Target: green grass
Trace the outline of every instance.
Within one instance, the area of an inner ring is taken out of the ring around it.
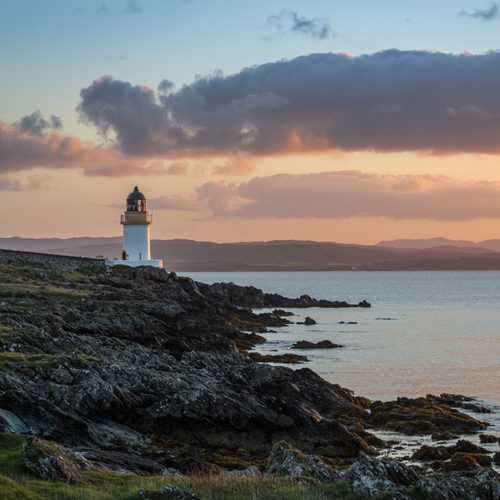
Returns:
[[[71,289],[49,285],[41,285],[21,283],[0,283],[0,297],[12,297],[13,294],[23,294],[30,293],[57,300],[74,299],[72,300],[79,299],[91,293],[87,291],[78,291]]]
[[[83,472],[83,478],[74,484],[59,483],[39,480],[27,475],[12,477],[0,476],[0,500],[23,498],[39,500],[51,499],[66,500],[139,500],[138,490],[142,488],[149,490],[157,490],[168,483],[195,494],[204,500],[344,500],[363,500],[362,496],[352,493],[341,483],[327,483],[317,486],[305,486],[271,478],[230,478],[221,476],[183,477],[149,477],[127,476],[96,472]]]
[[[24,364],[34,368],[38,367],[43,368],[50,368],[48,369],[56,368],[60,364],[59,360],[54,359],[54,356],[47,354],[42,354],[30,355],[23,353],[2,352],[0,355],[0,371],[6,370],[9,364],[13,363],[16,364]]]
[[[173,477],[164,476],[146,477],[114,474],[107,472],[81,471],[82,478],[71,484],[41,480],[28,473],[22,464],[24,435],[0,434],[0,500],[139,500],[138,490],[142,488],[149,490],[157,490],[168,483],[194,493],[204,500],[360,500],[364,500],[363,496],[350,492],[344,484],[339,482],[330,482],[315,486],[299,485],[281,478],[263,477],[226,477],[221,475]],[[383,496],[374,499],[382,500]]]

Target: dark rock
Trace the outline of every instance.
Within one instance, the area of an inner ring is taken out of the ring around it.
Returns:
[[[219,473],[223,471],[221,468],[209,463],[192,458],[187,459],[183,460],[178,464],[177,470],[182,474],[200,474],[215,473]]]
[[[164,467],[155,461],[151,459],[139,456],[134,453],[128,453],[87,448],[81,449],[78,450],[80,456],[84,458],[95,467],[104,467],[112,471],[117,472],[125,471],[137,475],[160,475],[164,472]]]
[[[307,316],[306,315],[304,322],[297,322],[297,324],[311,325],[315,325],[316,323],[317,322],[313,319]]]
[[[236,450],[241,447],[268,452],[277,440],[285,440],[304,452],[339,458],[356,457],[361,450],[371,450],[363,439],[349,431],[338,419],[367,419],[366,405],[349,391],[327,382],[310,370],[254,363],[244,354],[262,338],[247,331],[251,328],[266,329],[267,315],[258,316],[248,309],[234,306],[224,295],[230,291],[243,304],[248,293],[245,287],[204,285],[170,274],[166,282],[146,269],[116,268],[102,275],[92,272],[74,280],[50,272],[51,289],[49,294],[36,276],[17,283],[28,272],[22,267],[11,270],[0,266],[0,279],[16,280],[16,287],[29,286],[14,296],[2,295],[2,324],[16,325],[10,334],[0,336],[0,351],[18,356],[19,362],[9,363],[0,373],[0,404],[3,428],[23,430],[42,435],[66,446],[96,449],[95,460],[108,463],[110,469],[126,463],[125,457],[98,455],[98,451],[134,455],[130,449],[146,455],[152,443],[166,443],[175,438],[188,448]],[[148,462],[128,466],[141,473],[152,473],[156,465]],[[303,296],[299,301],[304,305],[322,306],[322,302]],[[29,307],[17,308],[19,299],[29,301]],[[172,467],[166,458],[158,461],[162,466]],[[254,297],[268,297],[259,290]]]
[[[24,443],[24,454],[26,458],[22,458],[23,465],[32,473],[38,477],[45,480],[65,482],[73,482],[81,477],[75,464],[63,455],[62,448],[56,444],[40,440],[33,436],[26,436]]]
[[[431,438],[432,440],[437,441],[447,441],[458,438],[458,435],[451,432],[448,432],[444,431],[446,432],[433,432]]]
[[[449,448],[455,453],[481,454],[490,453],[489,451],[466,440],[460,440],[453,446]]]
[[[324,340],[316,343],[303,340],[304,341],[299,341],[294,344],[291,348],[298,349],[322,349],[339,348],[344,346],[335,344],[328,340]]]
[[[456,453],[451,460],[444,465],[444,469],[449,472],[464,471],[469,471],[476,470],[480,467],[478,463],[474,457],[468,454],[464,453]]]
[[[266,363],[280,363],[295,364],[309,361],[308,357],[301,355],[288,353],[275,355],[266,354],[264,355],[260,353],[255,352],[251,352],[249,355],[250,359],[255,362]]]
[[[411,399],[407,398],[399,398],[395,401],[387,402],[374,401],[371,406],[371,423],[375,426],[380,426],[408,434],[431,434],[437,432],[443,432],[466,433],[472,431],[486,429],[488,424],[479,421],[441,402],[439,398],[429,395],[424,398]]]
[[[452,454],[449,448],[445,447],[433,447],[426,445],[424,445],[412,455],[412,459],[417,460],[427,461],[442,460],[447,460]]]
[[[276,316],[294,316],[294,313],[280,309],[276,309],[271,312]]]
[[[242,287],[231,283],[216,283],[212,285],[206,285],[198,282],[199,290],[207,297],[215,298],[222,304],[232,304],[240,307],[259,308],[305,308],[312,307],[333,308],[356,307],[370,307],[369,302],[363,301],[358,304],[349,304],[344,301],[336,301],[320,300],[312,298],[308,295],[303,295],[296,299],[284,297],[278,294],[265,293],[261,290],[255,287],[249,286]]]
[[[389,460],[381,461],[367,455],[361,451],[359,461],[348,469],[342,478],[345,484],[355,491],[363,495],[370,497],[389,491],[399,491],[404,490],[416,484],[421,478],[414,470],[401,463],[399,463]]]
[[[294,448],[284,441],[280,441],[273,446],[270,456],[268,460],[267,469],[269,474],[275,474],[279,476],[286,476],[292,479],[304,480],[313,483],[321,483],[330,480],[338,479],[339,475],[328,466],[319,458],[315,455],[306,455],[300,451]]]
[[[480,434],[479,437],[480,442],[483,443],[493,443],[497,442],[497,436],[485,434]]]

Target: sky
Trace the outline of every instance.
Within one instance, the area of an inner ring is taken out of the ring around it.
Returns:
[[[267,1],[238,2],[223,0],[0,0],[0,189],[4,208],[0,223],[0,237],[41,237],[117,236],[123,233],[119,222],[128,193],[137,185],[146,196],[148,210],[153,213],[152,238],[167,239],[179,238],[223,242],[287,239],[373,244],[385,239],[442,237],[479,241],[500,237],[500,2],[473,0],[351,0]]]

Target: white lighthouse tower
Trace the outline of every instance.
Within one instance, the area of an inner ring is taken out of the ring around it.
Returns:
[[[121,223],[123,226],[123,245],[122,260],[114,261],[114,264],[128,265],[133,267],[144,266],[163,267],[163,260],[151,260],[150,251],[150,226],[152,223],[152,215],[148,214],[146,207],[146,197],[140,192],[139,192],[137,185],[132,192],[128,195],[126,202],[126,209],[125,213],[121,215]]]

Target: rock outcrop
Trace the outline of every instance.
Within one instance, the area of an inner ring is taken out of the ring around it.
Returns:
[[[246,356],[246,350],[265,339],[250,331],[266,331],[268,322],[282,321],[278,316],[255,315],[252,311],[218,299],[212,288],[175,275],[147,269],[114,269],[111,274],[57,269],[47,270],[7,263],[0,270],[0,312],[5,333],[0,336],[0,361],[7,369],[0,371],[0,431],[21,430],[40,435],[68,446],[107,447],[117,445],[146,449],[153,438],[167,447],[172,441],[209,448],[270,450],[276,441],[285,440],[306,452],[338,457],[354,457],[368,445],[339,422],[338,418],[367,418],[367,413],[349,391],[325,381],[309,369],[294,370],[254,362]]]

